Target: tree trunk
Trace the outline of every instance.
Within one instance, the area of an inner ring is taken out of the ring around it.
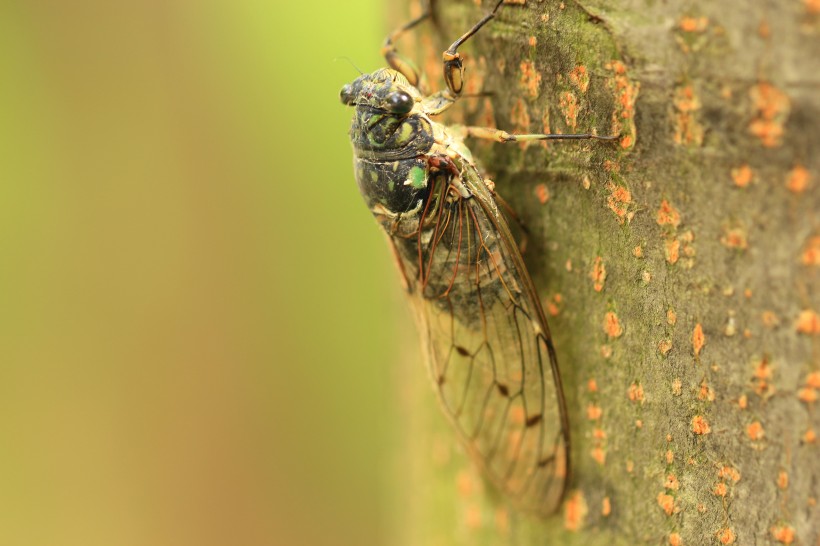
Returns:
[[[442,121],[489,125],[514,132],[621,134],[618,144],[594,142],[517,145],[469,143],[480,163],[530,231],[525,258],[547,312],[558,353],[571,422],[573,475],[561,513],[545,521],[518,514],[484,483],[457,446],[417,362],[407,366],[406,487],[402,498],[414,500],[403,514],[402,536],[411,544],[817,544],[820,539],[820,418],[815,400],[820,390],[820,153],[820,3],[816,0],[724,3],[701,0],[650,2],[632,0],[512,1],[465,46],[467,93],[488,92],[491,96],[465,99]],[[441,0],[433,3],[436,21],[398,44],[411,57],[415,52],[432,88],[441,87],[441,51],[491,8],[491,1]]]

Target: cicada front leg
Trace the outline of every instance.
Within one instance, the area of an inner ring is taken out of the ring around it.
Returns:
[[[390,67],[403,75],[413,87],[417,87],[419,82],[419,74],[417,69],[411,61],[398,53],[395,43],[403,34],[412,29],[430,17],[431,11],[429,7],[418,17],[410,21],[387,36],[383,45],[381,52]]]
[[[618,139],[620,135],[613,135],[601,136],[589,133],[575,134],[512,134],[505,131],[491,128],[469,126],[462,128],[463,135],[475,138],[485,139],[503,143],[510,142],[520,142],[550,140],[579,140],[590,139],[606,141],[612,141]]]

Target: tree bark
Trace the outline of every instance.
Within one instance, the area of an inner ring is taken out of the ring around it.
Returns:
[[[406,498],[414,499],[402,517],[402,535],[410,544],[818,544],[820,539],[820,419],[815,401],[820,393],[820,179],[820,3],[815,1],[719,3],[702,0],[651,2],[632,0],[535,1],[511,2],[465,46],[467,93],[488,92],[491,96],[465,99],[446,120],[524,132],[621,134],[617,145],[595,142],[517,145],[469,143],[480,163],[530,231],[525,258],[550,320],[569,406],[574,472],[562,512],[544,521],[516,513],[481,478],[459,450],[415,361],[407,368]],[[489,10],[494,1],[441,0],[434,2],[435,22],[399,44],[406,54],[417,53],[431,88],[441,87],[441,51]]]

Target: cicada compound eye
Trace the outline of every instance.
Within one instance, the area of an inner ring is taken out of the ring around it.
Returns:
[[[403,115],[409,113],[413,108],[415,101],[411,95],[403,91],[397,91],[389,94],[387,97],[387,107],[391,113]]]
[[[350,106],[354,104],[355,99],[355,95],[352,84],[347,84],[342,87],[340,94],[340,99],[343,104]]]

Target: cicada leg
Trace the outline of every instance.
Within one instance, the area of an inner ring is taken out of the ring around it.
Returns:
[[[386,61],[390,67],[405,76],[410,84],[418,87],[419,77],[418,71],[412,62],[398,53],[395,43],[404,33],[412,29],[430,17],[431,11],[429,6],[422,15],[414,19],[397,29],[387,36],[381,51]]]
[[[619,139],[620,135],[613,135],[601,136],[589,133],[577,134],[512,134],[505,131],[490,128],[467,126],[462,128],[464,135],[476,138],[491,140],[504,143],[509,142],[520,142],[546,140],[577,140],[592,139],[606,141],[611,141]]]

